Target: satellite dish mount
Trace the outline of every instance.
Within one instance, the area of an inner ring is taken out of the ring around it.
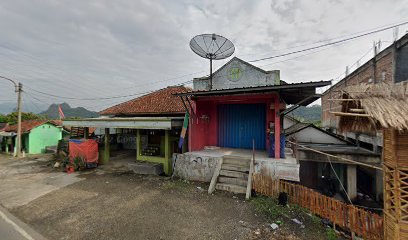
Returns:
[[[194,53],[202,57],[210,60],[210,75],[209,77],[210,81],[209,85],[212,90],[212,61],[217,60],[224,59],[229,57],[235,52],[235,48],[232,42],[226,38],[216,34],[203,34],[193,37],[190,41],[190,47]]]

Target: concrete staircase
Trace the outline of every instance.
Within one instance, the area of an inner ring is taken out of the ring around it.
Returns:
[[[212,178],[208,192],[210,194],[215,190],[219,190],[226,191],[238,194],[248,194],[248,187],[249,189],[249,194],[252,187],[248,184],[251,184],[250,177],[253,174],[249,174],[253,171],[253,166],[251,166],[251,159],[237,156],[224,156],[220,161],[217,166],[214,172],[213,178]],[[246,197],[249,198],[249,196]]]

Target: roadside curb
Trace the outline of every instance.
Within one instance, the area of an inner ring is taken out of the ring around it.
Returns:
[[[26,239],[31,240],[31,239],[36,240],[48,240],[25,223],[23,222],[13,215],[4,207],[0,204],[0,217],[10,224],[14,229],[16,231]]]

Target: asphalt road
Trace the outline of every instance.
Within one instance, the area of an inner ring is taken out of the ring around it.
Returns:
[[[36,232],[27,225],[19,220],[7,211],[7,210],[0,206],[0,235],[2,240],[44,240],[44,237],[43,237]]]

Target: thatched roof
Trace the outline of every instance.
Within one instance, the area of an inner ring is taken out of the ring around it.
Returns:
[[[369,132],[373,133],[382,128],[392,128],[400,131],[404,130],[408,130],[408,89],[407,84],[388,84],[383,83],[379,84],[364,84],[353,86],[349,86],[345,88],[342,94],[342,113],[334,113],[340,117],[339,126],[340,131],[361,132]]]

